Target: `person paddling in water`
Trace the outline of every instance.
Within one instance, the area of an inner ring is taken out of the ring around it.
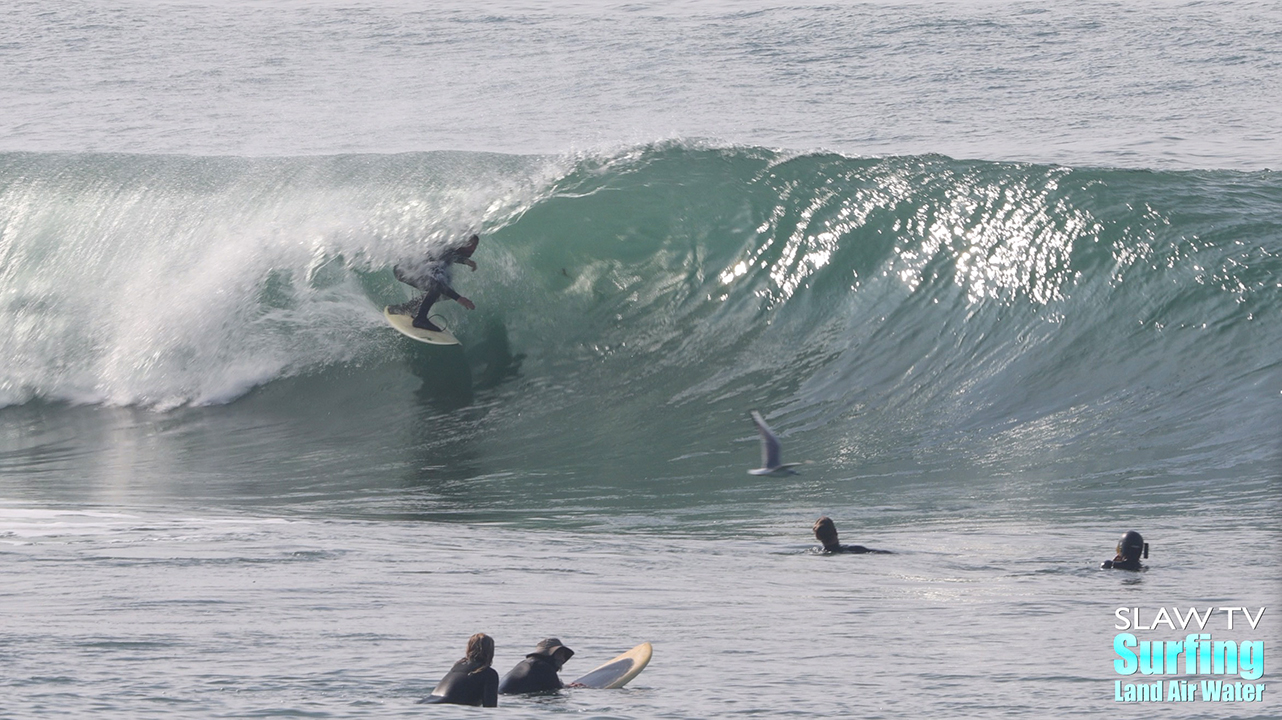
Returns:
[[[428,697],[418,700],[419,705],[441,703],[489,707],[497,707],[499,679],[497,672],[491,667],[495,647],[493,639],[484,633],[476,633],[468,639],[465,656],[456,662]]]
[[[428,319],[432,305],[443,295],[457,302],[469,310],[475,309],[474,303],[451,288],[453,264],[467,265],[474,272],[477,268],[476,262],[470,258],[479,243],[479,236],[473,233],[463,245],[448,250],[441,257],[429,256],[418,264],[403,269],[399,264],[393,268],[396,279],[425,292],[424,296],[418,301],[418,310],[412,323],[414,327],[436,332],[443,330]],[[413,307],[412,302],[402,307]]]
[[[829,517],[825,516],[818,519],[813,526],[814,535],[823,545],[822,554],[848,553],[857,554],[873,553],[878,554],[890,554],[890,551],[872,549],[859,545],[843,545],[839,543],[838,534],[833,521]]]
[[[1144,540],[1141,534],[1132,530],[1126,532],[1118,543],[1116,549],[1115,559],[1104,561],[1100,567],[1104,569],[1114,569],[1136,571],[1143,570],[1144,566],[1140,562],[1141,556],[1146,560],[1148,556],[1148,544]]]
[[[561,644],[558,638],[549,638],[539,642],[534,651],[529,654],[501,679],[498,690],[499,694],[522,694],[554,691],[565,687],[558,674],[562,667],[574,654],[573,650]]]

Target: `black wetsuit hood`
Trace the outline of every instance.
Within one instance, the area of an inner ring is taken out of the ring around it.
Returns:
[[[1115,558],[1102,562],[1101,567],[1106,569],[1139,570],[1143,569],[1140,560],[1141,556],[1147,560],[1148,554],[1148,545],[1144,540],[1141,534],[1132,530],[1126,532],[1117,545]]]

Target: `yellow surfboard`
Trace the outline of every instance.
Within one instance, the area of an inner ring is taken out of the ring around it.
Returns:
[[[443,328],[441,332],[437,332],[415,327],[412,323],[414,318],[410,315],[393,312],[393,308],[389,306],[384,308],[383,315],[389,324],[404,335],[422,343],[437,345],[456,345],[460,344],[458,340],[444,325],[438,316],[433,316],[433,323]]]
[[[598,667],[568,685],[570,687],[583,687],[601,689],[621,688],[638,675],[646,667],[652,656],[652,644],[645,642]]]

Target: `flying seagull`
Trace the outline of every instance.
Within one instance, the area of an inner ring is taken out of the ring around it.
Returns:
[[[758,430],[761,437],[762,459],[763,467],[749,470],[748,474],[760,476],[782,476],[798,474],[792,468],[802,463],[781,463],[781,446],[779,440],[767,425],[760,414],[754,410],[751,414],[752,419]]]

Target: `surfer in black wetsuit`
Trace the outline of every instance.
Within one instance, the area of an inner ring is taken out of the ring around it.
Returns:
[[[494,639],[483,633],[477,633],[469,638],[465,657],[456,662],[428,697],[421,699],[420,704],[444,703],[475,706],[496,707],[499,681],[497,672],[491,667],[494,651]]]
[[[559,690],[565,686],[558,676],[559,669],[575,654],[573,650],[562,645],[558,638],[549,638],[539,642],[534,651],[529,654],[502,678],[497,691],[502,694],[523,694]]]
[[[1142,534],[1132,530],[1126,532],[1118,543],[1116,549],[1116,555],[1114,559],[1104,561],[1100,567],[1104,569],[1116,569],[1138,571],[1143,569],[1140,560],[1141,556],[1146,560],[1148,556],[1148,545],[1143,539]]]
[[[418,311],[412,323],[415,327],[437,332],[442,329],[428,319],[430,308],[443,295],[457,302],[470,310],[475,308],[474,303],[451,288],[452,264],[465,264],[474,272],[478,267],[471,257],[479,243],[479,236],[473,233],[463,245],[449,250],[441,257],[430,256],[421,262],[406,269],[399,265],[394,268],[394,275],[400,281],[421,290],[425,293],[418,303]]]
[[[875,554],[890,554],[890,551],[872,549],[859,545],[840,545],[838,538],[838,534],[833,521],[829,517],[825,516],[818,519],[813,526],[814,535],[823,544],[823,554],[847,553],[860,554],[870,553]]]

